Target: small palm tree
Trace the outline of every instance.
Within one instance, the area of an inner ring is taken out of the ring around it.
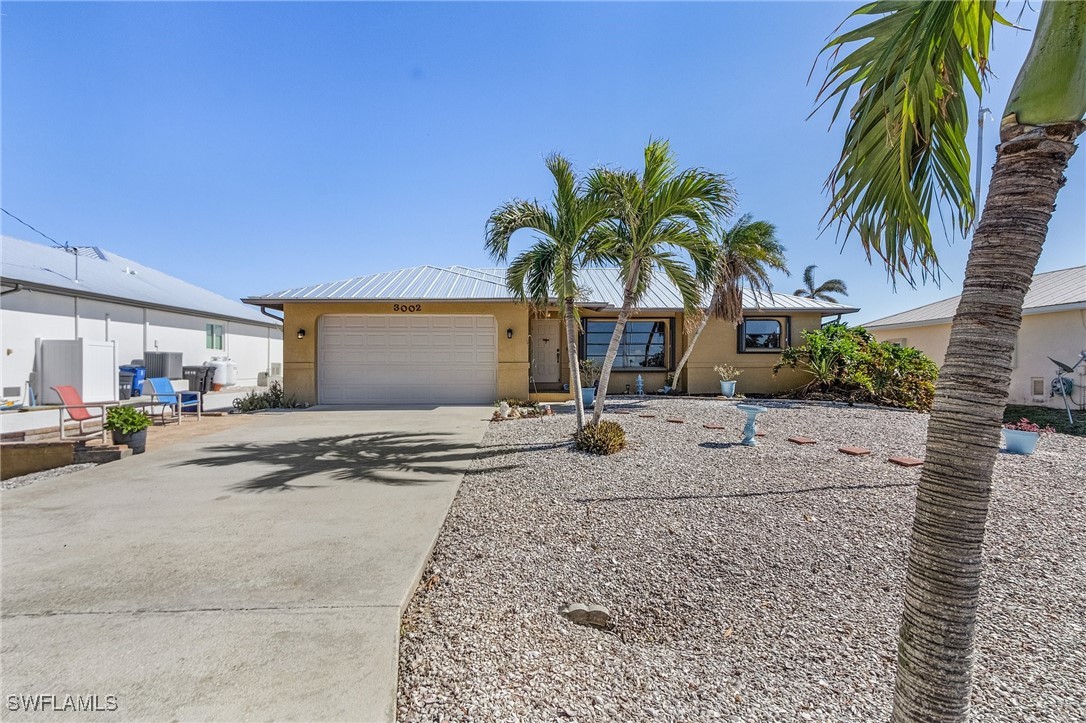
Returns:
[[[592,232],[610,215],[610,207],[604,199],[586,196],[583,183],[577,179],[570,162],[558,153],[546,158],[546,164],[556,183],[551,208],[547,208],[534,201],[516,200],[507,202],[494,211],[487,221],[485,247],[493,258],[503,264],[508,256],[511,236],[518,230],[529,229],[537,233],[536,243],[513,259],[507,271],[506,285],[517,298],[545,308],[553,297],[562,308],[566,329],[566,344],[570,373],[570,387],[574,394],[578,431],[584,427],[585,413],[581,394],[577,338],[577,319],[578,271],[598,257],[600,236]]]
[[[803,272],[803,279],[804,287],[798,289],[794,292],[794,296],[807,297],[832,303],[837,303],[837,298],[829,294],[834,293],[848,295],[846,284],[843,280],[834,278],[826,281],[816,287],[813,272],[817,265],[808,265]]]
[[[709,245],[708,236],[716,219],[732,211],[735,203],[732,185],[724,176],[699,169],[679,170],[667,140],[650,140],[644,151],[644,169],[640,176],[634,172],[598,169],[588,178],[590,194],[605,201],[612,210],[613,218],[601,226],[599,231],[607,258],[619,264],[623,291],[623,301],[603,364],[592,420],[597,424],[602,417],[611,370],[628,320],[634,307],[649,289],[656,271],[661,271],[677,288],[688,313],[700,305],[700,289],[690,269],[675,252],[685,252],[693,258],[695,265],[704,264]]]
[[[698,278],[704,289],[711,294],[708,306],[698,314],[697,326],[685,351],[674,372],[676,383],[710,317],[714,317],[736,325],[743,321],[743,286],[749,287],[756,297],[761,291],[773,295],[768,271],[775,270],[789,274],[785,257],[785,249],[776,235],[776,227],[767,221],[754,221],[749,213],[742,217],[730,228],[717,227],[706,261],[698,271]]]
[[[998,146],[984,211],[976,228],[928,426],[925,463],[919,481],[906,577],[893,712],[893,721],[965,721],[969,716],[974,636],[982,567],[982,549],[992,481],[1024,296],[1029,288],[1068,162],[1086,123],[1086,0],[1047,1],[1042,5],[1034,38],[1002,116]],[[976,209],[969,178],[967,85],[981,95],[994,22],[1001,22],[993,0],[903,3],[897,0],[876,0],[854,11],[853,16],[873,21],[831,39],[827,47],[835,61],[819,94],[824,103],[836,97],[835,119],[853,90],[859,90],[849,111],[843,151],[827,183],[832,200],[828,214],[886,264],[891,276],[938,275],[938,262],[928,222],[936,205],[946,202],[963,237],[971,226]],[[843,46],[859,43],[838,60]]]

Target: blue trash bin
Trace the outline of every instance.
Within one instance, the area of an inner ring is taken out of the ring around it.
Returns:
[[[118,368],[120,372],[132,375],[131,397],[141,396],[142,384],[146,377],[146,367],[127,365],[123,365]]]

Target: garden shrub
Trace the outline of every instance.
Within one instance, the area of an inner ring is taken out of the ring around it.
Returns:
[[[586,424],[582,430],[574,435],[575,445],[577,450],[599,455],[607,455],[615,453],[623,449],[626,444],[625,434],[623,429],[618,423],[607,420],[602,420],[598,424],[590,423]]]
[[[295,408],[303,406],[296,399],[294,395],[286,395],[280,382],[272,381],[267,391],[260,392],[252,390],[247,396],[233,400],[233,406],[237,411],[248,412],[268,409]]]
[[[774,369],[774,374],[784,367],[806,371],[813,379],[795,393],[799,396],[820,393],[835,396],[845,396],[851,400],[930,411],[933,401],[938,368],[932,360],[918,350],[878,341],[863,327],[853,328],[844,323],[832,323],[820,329],[802,331],[803,345],[786,349]]]

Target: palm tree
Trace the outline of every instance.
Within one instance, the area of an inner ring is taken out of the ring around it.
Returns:
[[[1023,298],[1030,285],[1066,166],[1086,123],[1086,0],[1043,3],[1031,49],[1018,75],[1002,118],[998,148],[985,207],[974,235],[927,435],[927,454],[919,484],[906,573],[905,603],[899,639],[893,717],[894,721],[962,721],[968,716],[984,531]],[[950,205],[959,231],[965,236],[976,212],[968,175],[966,82],[979,96],[987,63],[993,22],[1006,22],[995,13],[995,0],[910,3],[878,0],[855,11],[853,17],[879,16],[865,25],[832,38],[827,47],[835,61],[819,94],[823,104],[836,96],[835,119],[854,87],[859,93],[849,111],[843,151],[826,185],[832,199],[828,215],[884,262],[892,275],[912,280],[915,265],[925,277],[938,274],[938,263],[928,224],[933,205]],[[861,43],[838,61],[843,45]]]
[[[734,206],[734,191],[726,177],[699,169],[679,170],[667,140],[650,140],[644,151],[644,169],[640,176],[633,172],[597,168],[587,181],[590,194],[606,201],[612,208],[613,218],[602,226],[600,233],[607,247],[607,257],[620,265],[623,301],[603,364],[592,422],[598,423],[603,413],[610,373],[629,317],[634,307],[649,289],[656,271],[661,271],[678,289],[687,312],[695,309],[701,300],[698,285],[688,266],[675,254],[675,250],[687,252],[698,263],[704,263],[710,230],[715,219],[730,212]]]
[[[583,183],[577,179],[570,162],[558,153],[546,157],[546,166],[554,178],[555,188],[551,208],[545,208],[535,201],[513,200],[502,205],[492,213],[487,222],[485,248],[497,262],[504,263],[508,255],[511,235],[518,230],[531,229],[538,233],[536,243],[513,260],[507,271],[507,286],[517,298],[540,308],[548,306],[552,298],[557,299],[562,309],[566,328],[566,344],[570,375],[570,387],[574,394],[578,430],[583,429],[585,418],[584,405],[581,397],[577,337],[577,319],[578,271],[594,260],[598,252],[596,244],[600,237],[592,231],[609,216],[610,206],[602,199],[586,196]]]
[[[796,290],[793,295],[803,297],[835,303],[839,300],[829,294],[833,293],[848,295],[846,283],[842,280],[834,278],[826,281],[816,287],[813,272],[817,265],[808,265],[803,272],[803,279],[804,287]]]
[[[708,306],[700,312],[696,328],[687,347],[674,372],[676,385],[696,343],[711,316],[736,325],[743,321],[743,285],[748,286],[756,297],[761,290],[772,295],[772,287],[769,277],[770,269],[788,273],[784,247],[776,236],[776,227],[769,222],[752,220],[752,216],[748,214],[742,217],[729,229],[718,226],[706,262],[698,270],[698,279],[711,295]]]

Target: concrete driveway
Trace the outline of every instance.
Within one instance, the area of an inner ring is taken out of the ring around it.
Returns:
[[[4,720],[390,720],[394,717],[399,622],[465,471],[473,458],[491,410],[479,407],[443,407],[434,409],[352,410],[317,409],[263,414],[234,430],[2,493],[2,686]],[[21,696],[56,696],[52,704],[59,712],[69,694],[84,713],[20,714]]]

